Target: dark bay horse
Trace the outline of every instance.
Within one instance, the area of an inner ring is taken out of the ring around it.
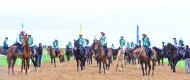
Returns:
[[[94,51],[95,49],[95,54],[97,62],[99,65],[99,73],[101,73],[101,67],[102,69],[101,65],[103,65],[104,73],[105,73],[107,63],[106,62],[106,53],[105,53],[102,45],[100,41],[101,40],[94,40],[94,41],[91,47]]]
[[[152,54],[151,59],[150,58],[149,60],[144,47],[136,47],[133,52],[133,56],[138,57],[136,58],[140,58],[139,59],[141,66],[143,74],[143,77],[145,75],[144,70],[143,64],[145,64],[145,68],[146,74],[147,76],[147,66],[149,67],[148,76],[150,74],[151,66],[150,62],[152,61],[152,75],[154,75],[154,69],[157,58],[157,54],[155,50],[154,49],[150,49],[152,50]]]
[[[51,67],[53,64],[54,61],[54,65],[56,68],[56,58],[55,60],[56,56],[55,50],[52,46],[48,46],[48,53],[50,54],[51,62]],[[64,50],[63,50],[59,48],[60,54],[58,56],[60,61],[61,67],[63,62],[64,56]]]
[[[171,66],[171,70],[173,70],[174,74],[176,72],[175,68],[177,63],[180,59],[180,55],[178,53],[177,49],[173,44],[169,43],[166,45],[166,47],[168,54],[167,54],[170,66]]]
[[[135,64],[136,64],[136,59],[133,55],[133,50],[135,49],[127,48],[125,51],[125,58],[124,56],[125,60],[128,60],[126,61],[125,62],[125,66],[128,61],[129,65],[130,63]]]
[[[68,47],[68,44],[66,47],[66,51],[67,61],[70,61],[70,58],[73,54],[73,49]]]
[[[7,55],[7,51],[9,51],[3,47],[0,47],[0,54],[5,55]]]
[[[164,51],[156,47],[153,47],[153,48],[157,53],[157,57],[158,65],[160,65],[160,59],[162,61],[162,65],[164,65],[163,62],[165,55],[165,53],[163,52]]]
[[[85,66],[86,56],[84,48],[80,47],[79,44],[78,40],[74,40],[74,54],[77,64],[77,71],[79,71],[79,65],[80,63],[81,71],[84,70],[85,70]]]
[[[92,64],[92,55],[91,48],[89,47],[85,47],[86,56],[86,60],[87,64]]]
[[[32,61],[35,68],[35,72],[36,71],[36,67],[38,67],[38,63],[37,65],[38,59],[38,52],[39,54],[37,47],[37,45],[35,45],[31,47],[31,61]]]

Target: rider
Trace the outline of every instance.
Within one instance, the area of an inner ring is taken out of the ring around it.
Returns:
[[[134,49],[135,47],[135,45],[132,41],[131,43],[131,49]]]
[[[120,48],[121,46],[123,48],[125,45],[125,41],[124,36],[121,36],[121,39],[119,40],[120,44]]]
[[[179,46],[180,48],[184,47],[184,41],[180,38],[179,42]]]
[[[177,42],[176,38],[173,38],[175,47],[177,47]]]
[[[28,38],[29,44],[32,54],[34,54],[34,50],[32,46],[33,46],[33,39],[31,35],[28,35]]]
[[[8,37],[5,37],[5,39],[3,43],[3,48],[7,50],[8,50],[9,46],[8,48]]]
[[[57,39],[56,38],[53,42],[53,46],[55,50],[56,56],[58,56],[59,52],[59,43]]]
[[[147,53],[148,51],[148,58],[151,59],[152,52],[150,46],[151,44],[150,43],[149,36],[148,38],[146,34],[142,34],[143,36],[142,40],[143,42],[143,48],[144,46]]]
[[[16,51],[15,49],[16,53],[21,52],[23,51],[22,46],[23,36],[25,33],[25,31],[23,30],[21,30],[19,35],[17,36],[15,45],[17,46]]]
[[[68,47],[69,49],[72,48],[72,44],[69,40]]]
[[[79,43],[79,47],[83,49],[84,53],[85,52],[84,45],[85,42],[83,36],[82,38],[82,34],[79,34],[78,43]],[[82,53],[83,53],[83,52],[82,51]]]
[[[130,49],[130,44],[131,43],[127,42],[127,49]]]
[[[112,42],[111,48],[114,49],[114,44]]]
[[[87,39],[85,39],[85,47],[87,51],[85,52],[89,52],[90,47],[89,42],[89,40]]]
[[[140,39],[138,44],[140,44],[137,46],[141,47],[141,41]]]
[[[102,44],[104,50],[106,54],[107,57],[108,55],[107,42],[107,40],[104,32],[101,32],[101,36],[100,40]]]

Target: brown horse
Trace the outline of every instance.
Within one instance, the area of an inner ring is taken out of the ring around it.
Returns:
[[[28,44],[28,40],[27,35],[23,35],[23,42],[22,42],[24,46],[23,50],[24,48],[24,52],[22,53],[23,52],[16,53],[15,51],[17,47],[17,46],[14,45],[12,46],[8,49],[7,57],[8,67],[8,74],[10,74],[10,69],[12,66],[12,73],[14,76],[14,69],[15,63],[17,58],[21,58],[22,60],[22,62],[21,73],[24,66],[24,69],[28,69],[24,72],[26,72],[26,75],[28,71],[27,71],[29,68],[29,64],[30,54],[31,56],[30,52],[30,48]],[[26,63],[25,62],[26,60]],[[25,66],[26,65],[26,68]]]
[[[144,70],[143,63],[145,63],[146,76],[147,74],[147,64],[149,68],[148,76],[150,74],[151,66],[150,61],[152,61],[152,75],[154,75],[154,68],[157,58],[157,54],[155,50],[154,49],[150,49],[152,50],[152,54],[151,59],[150,58],[149,60],[144,47],[140,47],[136,48],[133,52],[133,56],[139,58],[140,63],[142,68],[143,75],[144,77]]]
[[[94,51],[95,49],[96,58],[97,62],[99,65],[99,73],[101,73],[101,66],[103,63],[104,74],[106,69],[107,68],[105,68],[107,64],[106,61],[106,55],[104,51],[103,47],[100,41],[101,40],[94,40],[94,42],[91,47]]]
[[[55,61],[56,55],[55,50],[52,46],[48,46],[48,53],[50,54],[51,62],[51,67],[53,65],[53,61],[56,68],[56,59]],[[61,67],[63,62],[64,56],[64,50],[60,49],[59,48],[60,54],[58,56],[60,61]]]
[[[23,35],[23,49],[22,62],[21,73],[24,67],[26,70],[25,72],[27,76],[28,68],[29,70],[29,65],[31,54],[30,46],[29,45],[28,38],[27,34],[25,35]]]
[[[110,48],[108,48],[108,54],[106,62],[107,64],[106,65],[106,69],[109,70],[110,66],[110,65],[112,62],[113,57],[112,59],[113,56],[112,49]]]

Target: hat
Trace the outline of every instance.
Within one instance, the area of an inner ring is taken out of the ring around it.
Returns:
[[[79,34],[79,36],[82,36],[82,34]]]
[[[105,35],[104,31],[103,33],[102,31],[101,34]]]
[[[124,38],[124,36],[121,36],[121,38]]]

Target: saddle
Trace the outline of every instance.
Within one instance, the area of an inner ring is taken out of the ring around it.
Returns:
[[[146,55],[147,55],[150,60],[152,56],[153,56],[151,48],[145,48]]]

